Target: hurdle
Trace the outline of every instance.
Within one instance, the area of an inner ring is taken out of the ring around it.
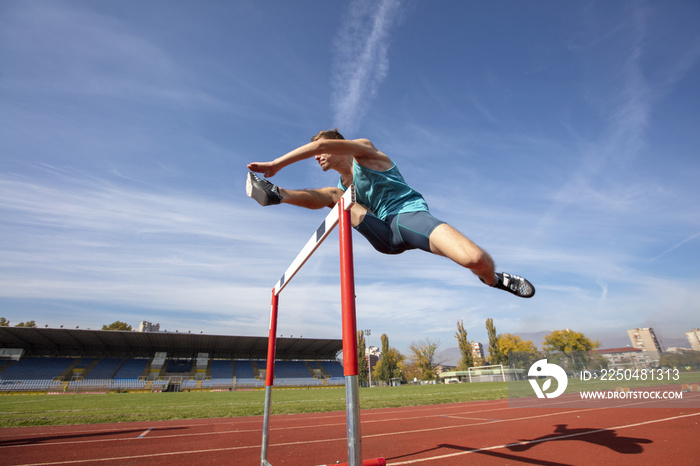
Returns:
[[[348,466],[362,466],[360,425],[359,416],[359,394],[357,340],[352,237],[350,210],[356,201],[354,185],[351,185],[336,205],[326,217],[272,289],[271,309],[269,329],[262,440],[261,455],[261,466],[273,466],[268,462],[269,432],[269,424],[271,409],[272,388],[274,383],[274,371],[279,295],[286,286],[335,227],[339,224],[339,239],[342,322],[343,359],[346,394],[346,418]],[[376,459],[374,464],[382,464],[384,459]]]

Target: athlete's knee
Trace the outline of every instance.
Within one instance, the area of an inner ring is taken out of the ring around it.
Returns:
[[[486,257],[482,251],[473,249],[464,249],[454,254],[452,258],[456,262],[460,265],[467,268],[473,269],[482,267],[486,262]]]
[[[328,187],[313,190],[309,190],[306,192],[312,193],[316,197],[319,208],[324,207],[329,207],[331,208],[335,206],[342,196],[344,192],[340,188],[334,187]]]
[[[329,207],[334,207],[343,195],[345,193],[342,189],[335,187],[328,187],[321,190],[325,196],[329,199]]]
[[[448,224],[444,223],[435,228],[429,237],[431,252],[448,257],[462,266],[470,268],[487,260],[485,252],[470,240]]]
[[[494,262],[489,254],[471,241],[465,241],[456,248],[453,258],[456,262],[465,267],[475,271],[487,271],[494,268]]]
[[[495,269],[494,262],[490,255],[485,251],[479,248],[475,255],[473,264],[470,268],[473,270],[487,271]]]

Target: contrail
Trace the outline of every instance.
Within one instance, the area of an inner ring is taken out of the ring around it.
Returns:
[[[389,65],[388,55],[391,29],[396,22],[401,0],[355,0],[350,5],[345,19],[334,41],[335,57],[332,82],[332,105],[335,123],[343,131],[351,132],[355,130],[367,110],[370,102],[388,73]]]

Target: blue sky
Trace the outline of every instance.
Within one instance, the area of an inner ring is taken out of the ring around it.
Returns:
[[[317,131],[338,125],[347,138],[366,137],[396,161],[407,181],[424,194],[434,215],[456,227],[493,255],[499,270],[527,276],[537,287],[536,297],[526,301],[489,288],[446,259],[415,251],[392,257],[376,253],[359,234],[354,234],[358,328],[372,328],[371,344],[386,332],[392,345],[405,352],[412,340],[439,339],[443,350],[455,345],[456,321],[463,320],[471,339],[486,343],[484,321],[491,316],[499,332],[522,334],[567,328],[582,332],[609,347],[628,345],[627,328],[652,326],[668,346],[683,344],[684,332],[700,325],[700,187],[700,90],[700,4],[692,2],[356,1],[188,1],[116,2],[110,1],[0,2],[0,314],[12,323],[35,319],[38,325],[96,328],[120,319],[136,327],[141,320],[157,322],[167,331],[266,336],[271,289],[327,213],[288,206],[262,207],[244,195],[247,162],[271,160],[308,141]],[[280,296],[280,335],[340,338],[337,236],[333,234]],[[284,169],[272,180],[289,189],[335,185],[338,178],[308,161]]]

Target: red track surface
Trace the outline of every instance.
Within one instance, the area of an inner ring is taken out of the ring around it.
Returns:
[[[363,458],[385,457],[388,465],[535,464],[539,465],[642,464],[700,465],[700,409],[691,407],[663,408],[509,408],[506,400],[492,401],[363,411],[361,415],[362,448]],[[114,465],[171,465],[188,464],[260,465],[262,417],[237,418],[92,425],[1,429],[0,434],[0,465],[58,465],[81,464]],[[274,415],[274,402],[270,431],[269,461],[273,465],[315,465],[345,462],[347,453],[344,412],[295,415]],[[695,396],[688,406],[698,406],[700,394],[687,392],[688,397]]]

